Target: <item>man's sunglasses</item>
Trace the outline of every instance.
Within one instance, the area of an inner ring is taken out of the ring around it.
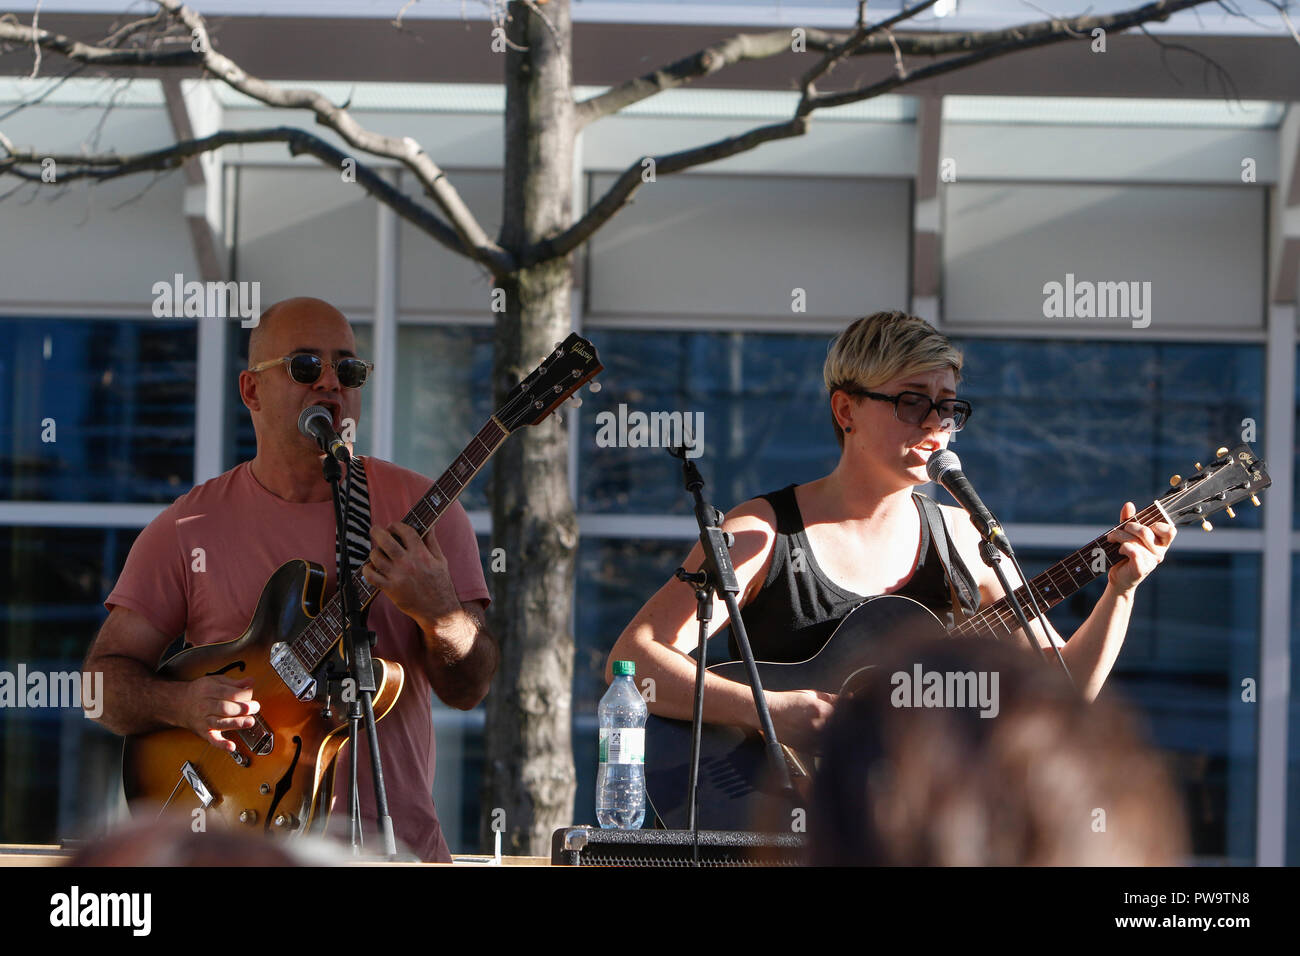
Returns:
[[[956,432],[962,429],[972,413],[972,406],[965,400],[945,399],[938,402],[932,401],[929,396],[914,391],[904,391],[892,396],[854,388],[845,388],[847,392],[874,400],[888,402],[894,405],[897,420],[912,425],[921,426],[928,418],[932,410],[937,410],[941,425],[951,422],[950,430]]]
[[[374,368],[374,364],[355,357],[342,358],[337,363],[325,361],[317,355],[309,353],[297,353],[279,359],[269,360],[247,370],[256,373],[281,364],[285,365],[292,380],[297,383],[307,385],[315,384],[320,378],[326,365],[335,369],[341,386],[345,388],[359,388],[366,382],[369,372]]]

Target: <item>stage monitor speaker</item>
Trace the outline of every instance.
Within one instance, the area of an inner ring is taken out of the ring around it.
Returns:
[[[688,830],[621,830],[582,826],[557,829],[553,834],[551,861],[553,865],[584,866],[688,867],[696,865],[692,833]],[[804,862],[806,842],[803,835],[791,833],[760,833],[745,831],[703,831],[699,832],[698,866],[798,866]]]

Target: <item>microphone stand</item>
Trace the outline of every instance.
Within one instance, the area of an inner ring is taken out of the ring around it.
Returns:
[[[980,551],[984,563],[995,571],[1007,599],[1032,650],[1038,650],[1041,656],[1046,656],[1046,651],[1036,645],[1030,625],[1023,608],[1001,565],[1002,552],[982,530]],[[1073,678],[1061,655],[1059,648],[1048,636],[1043,612],[1039,606],[1031,584],[1022,571],[1006,534],[996,522],[994,526],[1005,544],[1006,553],[1011,559],[1020,577],[1024,581],[1045,641],[1054,652],[1070,683],[1074,686]]]
[[[740,588],[730,559],[729,548],[734,542],[733,535],[720,529],[723,515],[703,497],[704,481],[697,467],[685,454],[685,447],[669,448],[670,454],[682,460],[685,489],[694,497],[696,515],[704,557],[700,571],[689,573],[681,566],[674,572],[677,579],[694,586],[699,626],[698,655],[692,722],[692,741],[688,788],[688,827],[692,834],[693,864],[699,866],[698,779],[703,719],[703,702],[707,653],[708,624],[712,617],[714,592],[718,593],[726,604],[728,617],[745,665],[770,762],[783,795],[793,797],[794,791],[782,749],[776,735],[737,601]]]
[[[338,556],[338,576],[344,621],[343,642],[345,667],[338,676],[344,681],[351,679],[357,690],[349,704],[349,768],[350,776],[349,813],[351,840],[354,855],[358,854],[363,843],[357,785],[358,752],[357,747],[361,723],[364,719],[372,770],[377,814],[384,846],[384,855],[391,860],[397,858],[395,835],[388,808],[373,707],[373,694],[377,691],[371,651],[377,635],[366,627],[367,610],[361,606],[353,583],[346,537],[346,515],[340,487],[341,469],[339,461],[327,452],[322,463],[325,480],[330,484],[334,507]],[[328,711],[330,690],[327,682],[326,710]]]

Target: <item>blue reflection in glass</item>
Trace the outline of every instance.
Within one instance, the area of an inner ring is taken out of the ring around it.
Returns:
[[[631,428],[619,428],[634,413],[703,413],[703,456],[696,461],[707,484],[706,493],[724,511],[755,496],[793,482],[807,482],[830,472],[839,458],[820,375],[830,336],[733,332],[644,332],[592,330],[589,336],[601,352],[603,389],[584,401],[579,436],[579,510],[612,513],[690,513],[691,502],[682,489],[679,464],[659,447],[628,447],[640,438]]]
[[[196,331],[194,322],[0,318],[0,378],[8,398],[0,404],[0,500],[128,502],[169,502],[191,486],[193,475]]]
[[[967,339],[957,342],[967,357],[959,393],[973,404],[976,412],[953,446],[988,505],[1003,523],[1117,523],[1121,503],[1132,499],[1140,509],[1168,490],[1170,475],[1191,473],[1195,462],[1205,462],[1217,447],[1240,443],[1244,419],[1252,418],[1263,435],[1263,348],[1253,345],[1033,341],[998,339]],[[1261,516],[1250,506],[1238,510],[1233,527],[1259,528]],[[1257,441],[1252,447],[1268,458]]]

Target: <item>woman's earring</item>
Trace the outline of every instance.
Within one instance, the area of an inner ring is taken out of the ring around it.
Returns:
[[[852,427],[850,426],[845,426],[843,430],[846,433],[851,433],[852,431]]]

